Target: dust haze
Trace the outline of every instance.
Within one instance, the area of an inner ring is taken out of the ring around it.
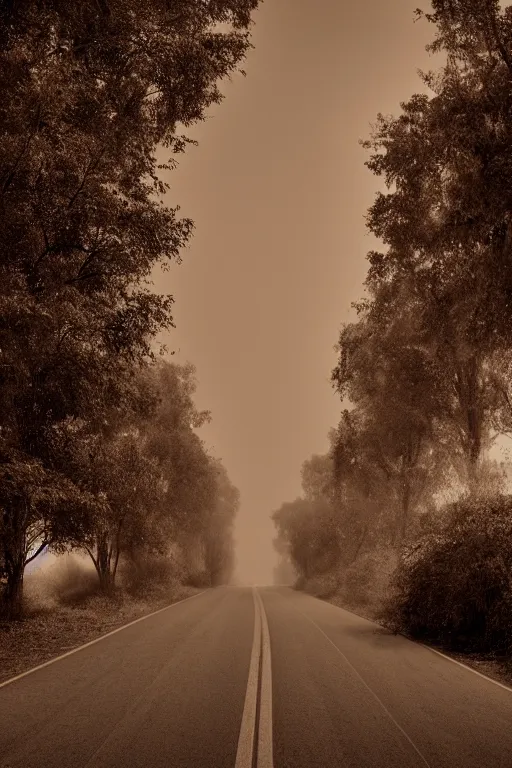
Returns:
[[[300,467],[307,456],[328,450],[327,434],[339,417],[340,403],[329,382],[339,324],[353,317],[351,302],[359,299],[367,266],[365,257],[373,242],[365,229],[364,215],[375,194],[375,181],[364,167],[365,154],[357,142],[366,136],[377,111],[393,112],[404,95],[422,89],[416,70],[433,62],[423,48],[430,39],[428,25],[412,21],[417,2],[406,0],[390,3],[363,2],[347,5],[333,0],[322,3],[285,1],[264,3],[254,15],[253,49],[247,57],[247,78],[237,77],[222,89],[228,98],[192,131],[200,143],[179,160],[178,168],[167,176],[171,187],[168,199],[196,222],[196,232],[179,265],[157,279],[156,288],[175,294],[176,329],[164,339],[178,360],[193,359],[198,371],[197,402],[213,411],[214,419],[202,432],[224,462],[241,494],[241,506],[236,522],[236,576],[240,583],[272,583],[277,562],[272,543],[276,533],[269,515],[285,500],[300,495]]]
[[[78,3],[5,0],[0,3],[0,415],[0,760],[4,766],[237,766],[449,766],[456,768],[510,765],[512,746],[512,460],[507,445],[512,435],[512,7],[495,0],[431,0],[430,12],[415,11],[418,0],[323,0],[82,0]]]

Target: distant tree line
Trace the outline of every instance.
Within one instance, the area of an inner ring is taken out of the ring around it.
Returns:
[[[161,547],[177,539],[184,550],[201,541],[204,562],[213,581],[227,576],[231,554],[217,540],[227,540],[238,497],[220,464],[207,455],[194,430],[207,416],[194,411],[191,369],[159,364],[155,337],[172,326],[173,297],[156,294],[151,287],[151,274],[179,257],[192,232],[192,223],[163,203],[168,188],[158,173],[171,167],[190,142],[186,128],[204,117],[207,107],[221,100],[218,82],[238,70],[250,45],[248,31],[257,0],[147,0],[81,0],[77,2],[19,0],[0,3],[0,123],[2,134],[0,145],[0,560],[3,613],[11,617],[20,613],[24,566],[44,546],[85,549],[92,557],[104,589],[111,588],[122,553]],[[167,148],[169,161],[157,165],[156,147]]]
[[[430,93],[413,96],[402,104],[399,117],[378,116],[371,138],[362,144],[371,152],[366,165],[385,185],[367,213],[367,229],[383,243],[383,250],[370,252],[365,298],[355,306],[358,320],[341,328],[332,380],[344,406],[338,426],[331,434],[329,454],[306,462],[303,469],[303,497],[274,512],[278,547],[293,564],[301,582],[329,574],[329,590],[344,589],[345,602],[372,602],[386,580],[387,616],[392,625],[408,631],[491,646],[506,642],[511,650],[512,580],[509,497],[506,493],[506,467],[490,459],[489,451],[497,438],[512,431],[512,8],[501,9],[498,0],[433,0],[427,19],[435,28],[435,38],[429,49],[446,57],[442,69],[420,75]],[[314,485],[304,476],[314,474]]]

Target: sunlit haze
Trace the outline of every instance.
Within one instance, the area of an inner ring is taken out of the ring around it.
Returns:
[[[0,415],[0,768],[157,768],[167,766],[242,768],[418,768],[512,768],[512,117],[512,0],[441,0],[86,0],[0,1]]]
[[[349,3],[282,0],[264,3],[256,14],[252,50],[246,63],[247,78],[238,76],[224,90],[226,98],[192,134],[200,143],[180,158],[180,166],[168,178],[173,188],[168,199],[196,222],[195,235],[180,264],[157,281],[156,289],[174,293],[176,329],[165,339],[177,362],[193,361],[198,371],[197,404],[212,410],[213,422],[201,430],[205,440],[223,460],[242,497],[237,523],[237,575],[241,582],[269,583],[274,565],[272,510],[300,493],[300,465],[310,454],[327,450],[327,432],[337,421],[341,405],[329,384],[338,326],[352,316],[350,306],[361,294],[372,240],[365,230],[364,216],[376,190],[376,181],[364,166],[365,152],[357,142],[366,137],[378,111],[398,113],[400,101],[422,87],[416,71],[433,63],[424,48],[432,33],[425,22],[413,22],[417,0]]]

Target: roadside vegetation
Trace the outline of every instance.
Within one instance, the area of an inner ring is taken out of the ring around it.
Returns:
[[[39,639],[64,641],[85,615],[102,617],[102,627],[132,613],[230,579],[233,567],[232,529],[240,498],[221,462],[209,453],[199,433],[211,415],[194,404],[196,383],[194,366],[172,364],[158,341],[162,332],[173,328],[173,297],[154,292],[152,277],[173,262],[178,263],[194,229],[191,220],[180,218],[178,205],[169,206],[170,190],[160,177],[193,142],[187,136],[188,128],[204,118],[210,106],[221,101],[220,82],[239,71],[250,45],[249,28],[258,0],[189,1],[84,0],[78,3],[20,1],[0,3],[0,84],[2,90],[0,164],[0,644],[5,651],[11,637],[29,633],[40,623]],[[52,570],[37,564],[53,553],[60,557]],[[156,152],[167,151],[168,162],[158,165]]]
[[[297,586],[388,624],[389,628],[460,651],[512,657],[512,497],[509,491],[510,465],[492,448],[512,430],[512,7],[501,8],[497,0],[433,0],[431,13],[424,17],[435,33],[430,49],[444,58],[439,71],[420,74],[427,93],[416,94],[400,105],[399,117],[378,115],[370,139],[362,143],[370,153],[366,165],[382,185],[367,215],[367,228],[383,247],[370,253],[364,298],[354,306],[358,319],[341,328],[332,382],[341,399],[341,421],[329,434],[329,453],[306,460],[302,470],[302,497],[281,506],[273,515],[283,567],[294,566]]]

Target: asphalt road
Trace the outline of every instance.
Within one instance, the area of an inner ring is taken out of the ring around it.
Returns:
[[[512,692],[414,643],[380,630],[376,625],[333,606],[285,588],[224,588],[210,590],[173,606],[0,687],[0,768],[363,768],[416,768],[512,768]]]

